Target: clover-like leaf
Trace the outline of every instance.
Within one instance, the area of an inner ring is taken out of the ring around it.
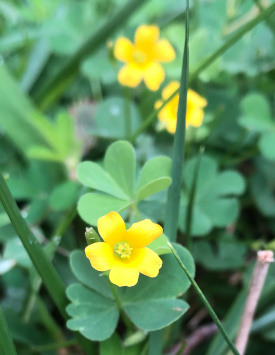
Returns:
[[[237,219],[239,212],[239,203],[236,197],[245,191],[245,182],[243,178],[238,172],[229,170],[219,173],[218,170],[217,162],[209,156],[206,155],[201,158],[197,180],[192,216],[192,222],[191,231],[192,235],[204,235],[210,232],[213,227],[224,227],[232,223]],[[192,183],[198,158],[193,158],[186,163],[185,167],[183,180],[184,184],[184,188],[182,192],[180,212],[180,219],[179,221],[181,230],[185,232],[186,224],[186,218],[188,202],[190,197]]]
[[[162,156],[154,158],[148,161],[141,170],[137,185],[135,180],[136,174],[136,161],[135,152],[132,145],[125,141],[117,141],[109,146],[105,155],[103,166],[93,162],[84,162],[79,164],[77,171],[79,181],[84,185],[94,189],[103,193],[94,192],[83,195],[80,199],[78,206],[79,213],[83,220],[92,225],[96,225],[98,218],[112,211],[120,212],[146,198],[153,194],[166,189],[171,184],[170,171],[171,162],[169,158]]]
[[[270,107],[268,102],[266,98],[262,95],[254,93],[248,95],[243,99],[241,103],[241,107],[242,115],[240,119],[240,124],[246,128],[250,129],[250,130],[260,134],[258,145],[260,151],[265,158],[271,160],[275,160],[275,121],[272,120]]]
[[[113,334],[119,318],[119,312],[114,300],[109,299],[98,293],[79,284],[73,284],[67,288],[67,296],[72,302],[67,308],[67,312],[72,318],[67,323],[68,328],[72,330],[76,330],[91,340],[99,341],[107,339]]]
[[[151,278],[141,275],[136,286],[129,288],[122,288],[115,287],[119,296],[122,307],[134,324],[141,329],[153,331],[164,327],[172,323],[185,313],[188,308],[187,303],[176,298],[185,293],[190,286],[190,282],[183,271],[180,268],[176,260],[172,254],[163,255],[163,265],[157,278]],[[111,336],[114,331],[118,321],[118,306],[115,302],[106,275],[94,270],[90,265],[89,261],[85,256],[84,252],[79,251],[75,251],[71,254],[70,263],[71,267],[74,274],[81,284],[74,284],[68,287],[67,294],[72,303],[67,308],[68,314],[72,317],[67,324],[70,329],[79,331],[86,337],[92,340],[104,340]],[[192,276],[194,276],[195,268],[193,259],[188,250],[179,245],[175,244],[175,247],[180,257]]]

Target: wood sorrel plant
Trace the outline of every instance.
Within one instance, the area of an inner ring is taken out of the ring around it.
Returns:
[[[86,159],[98,160],[79,163],[82,155],[81,142],[75,140],[71,116],[54,112],[54,121],[40,113],[8,72],[14,63],[0,67],[0,101],[1,105],[0,128],[17,148],[11,174],[22,161],[27,165],[25,181],[9,179],[8,183],[16,198],[25,209],[21,215],[4,179],[0,175],[0,199],[20,241],[16,240],[4,210],[0,209],[0,227],[9,227],[0,233],[4,246],[1,261],[1,273],[6,273],[5,267],[23,266],[23,272],[13,281],[14,275],[3,278],[3,285],[28,280],[31,286],[23,303],[27,305],[22,311],[23,324],[16,313],[16,322],[12,323],[5,301],[0,309],[0,353],[6,355],[17,354],[11,337],[20,345],[23,338],[23,353],[47,351],[67,347],[68,353],[76,351],[69,346],[78,345],[88,354],[97,354],[96,341],[100,342],[100,355],[109,355],[110,348],[120,354],[135,344],[135,354],[161,355],[164,339],[176,329],[175,323],[189,308],[186,291],[192,286],[217,326],[219,335],[209,348],[208,355],[222,355],[230,349],[235,354],[239,354],[232,343],[245,296],[242,292],[223,326],[194,278],[195,266],[191,252],[198,257],[198,245],[203,245],[204,261],[212,270],[218,265],[222,254],[223,266],[232,261],[230,252],[224,257],[222,245],[229,239],[217,240],[217,251],[209,248],[209,240],[191,243],[192,236],[207,235],[212,227],[234,229],[239,207],[236,195],[243,193],[245,186],[240,174],[224,167],[231,164],[230,154],[240,147],[235,141],[231,147],[209,147],[208,154],[197,159],[189,158],[184,170],[193,170],[188,179],[182,177],[185,143],[185,130],[189,126],[201,126],[203,115],[206,122],[213,103],[208,90],[204,90],[205,74],[194,86],[205,98],[194,93],[189,87],[200,74],[258,23],[266,19],[275,10],[274,3],[266,8],[257,0],[259,12],[221,45],[208,53],[198,65],[194,65],[188,81],[189,2],[185,10],[185,43],[181,79],[179,85],[173,70],[159,64],[172,61],[181,46],[171,39],[172,48],[161,27],[150,23],[151,17],[137,25],[133,43],[129,39],[131,30],[123,37],[119,34],[114,46],[112,62],[102,68],[101,57],[86,58],[102,46],[113,33],[144,1],[131,0],[90,36],[74,36],[85,21],[88,11],[73,11],[73,26],[67,26],[76,31],[70,38],[69,45],[77,37],[76,47],[66,57],[60,69],[56,68],[54,76],[50,77],[52,58],[48,45],[53,45],[57,33],[39,44],[30,56],[39,64],[34,68],[31,59],[22,81],[22,86],[43,111],[55,102],[77,75],[79,70],[87,80],[87,73],[92,68],[89,79],[92,89],[92,107],[97,107],[96,114],[87,112],[92,121],[87,127],[87,134],[98,135],[99,141],[97,152],[85,151]],[[274,136],[270,105],[266,97],[256,94],[248,94],[241,102],[242,115],[240,122],[244,135],[237,138],[246,146],[260,133],[260,139],[245,156],[253,157],[261,151],[261,159],[274,160]],[[142,157],[141,148],[145,141],[136,139],[157,116],[174,136],[167,137],[174,142],[172,157],[160,156],[149,159]],[[60,241],[77,212],[87,225],[86,235],[88,246],[79,250],[67,251],[78,248],[70,232]],[[270,209],[273,184],[269,184],[263,195],[258,193],[256,200],[262,212],[270,218],[275,215]],[[31,332],[28,337],[18,331],[20,327],[24,330],[34,323],[39,319],[45,345],[35,346]],[[140,85],[135,92],[125,90],[124,97],[106,98],[108,91],[120,93],[121,87],[109,79],[116,74],[120,84],[134,88]],[[50,260],[58,255],[69,261],[73,276],[68,271],[68,262],[64,274]],[[233,18],[239,20],[239,14],[229,7],[226,31],[232,32]],[[9,51],[3,55],[4,61],[11,56],[9,37],[0,42],[1,51],[8,44]],[[254,192],[262,188],[262,176],[256,176],[251,185]],[[185,242],[189,250],[176,242],[179,228],[185,235]],[[204,217],[205,222],[199,233],[194,233],[192,225]],[[192,155],[200,140],[191,139],[193,146],[188,146],[188,155]],[[222,87],[229,72],[224,73],[215,83]],[[245,139],[247,126],[254,132],[253,139]],[[64,93],[61,105],[71,99],[71,91]],[[0,165],[13,159],[1,153]],[[98,71],[104,74],[111,66],[112,74],[99,79]],[[56,49],[67,51],[69,47],[62,47],[64,32]],[[109,7],[112,14],[112,2],[106,1],[96,5]],[[264,302],[268,302],[275,290],[271,284],[269,298],[265,294]],[[196,33],[203,48],[204,31]],[[107,147],[100,137],[116,141]],[[126,64],[119,72],[115,58]],[[260,62],[266,52],[259,50],[256,59]],[[197,19],[199,3],[194,1],[194,15]],[[201,175],[208,183],[208,196],[203,185]],[[4,18],[9,12],[4,5],[0,10]],[[146,117],[146,113],[155,103],[155,110]],[[74,5],[85,10],[84,1]],[[44,236],[53,229],[51,241]],[[243,82],[239,92],[248,90]],[[58,310],[63,318],[63,325],[60,317],[54,317]],[[129,138],[137,147],[121,139]],[[260,162],[250,162],[255,169]],[[136,104],[145,116],[144,122]],[[39,292],[42,284],[47,292]],[[85,41],[79,45],[78,40],[85,37]],[[267,21],[267,26],[273,27],[272,21]],[[243,162],[245,158],[240,156],[237,161]],[[33,308],[39,311],[32,317]],[[17,11],[15,18],[25,11]],[[1,140],[0,147],[8,147]],[[221,158],[219,166],[215,154]],[[36,161],[47,161],[44,166]],[[96,225],[102,240],[95,231]],[[51,304],[50,311],[44,304]],[[259,124],[259,116],[265,118]],[[225,157],[219,150],[225,149]],[[124,338],[123,346],[119,335]],[[195,243],[197,254],[192,247]]]

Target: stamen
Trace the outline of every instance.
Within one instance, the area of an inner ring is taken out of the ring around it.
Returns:
[[[135,52],[134,50],[133,58],[135,62],[141,64],[145,63],[147,59],[147,55],[145,53],[138,50],[136,50]]]
[[[114,247],[114,253],[122,259],[129,259],[132,252],[133,248],[131,248],[129,244],[125,242],[123,243],[117,243]]]

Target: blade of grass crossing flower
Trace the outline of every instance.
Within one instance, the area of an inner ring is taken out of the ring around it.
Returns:
[[[164,225],[164,233],[169,236],[170,240],[174,241],[176,238],[178,219],[180,199],[180,193],[182,170],[184,154],[185,133],[186,125],[186,111],[187,101],[188,79],[189,50],[188,46],[189,38],[189,0],[186,0],[186,7],[185,30],[185,38],[180,86],[179,102],[178,106],[176,131],[174,139],[171,173],[172,183],[168,191],[168,196],[166,206]],[[163,329],[150,334],[149,339],[149,355],[162,355],[162,346],[164,335]]]
[[[185,273],[204,305],[208,311],[213,320],[224,339],[228,345],[229,349],[236,355],[240,355],[238,351],[233,343],[228,336],[221,323],[219,319],[211,306],[196,282],[190,274],[187,269],[182,262],[179,256],[174,248],[170,242],[168,242],[168,246],[169,246],[179,265]]]
[[[175,241],[176,237],[179,211],[181,182],[184,157],[185,140],[186,120],[187,95],[188,85],[189,50],[188,46],[189,38],[189,1],[187,0],[186,5],[185,34],[185,40],[180,85],[178,111],[177,114],[177,123],[173,147],[171,173],[172,183],[168,191],[168,196],[166,206],[164,225],[164,233],[169,237],[171,241]]]
[[[110,20],[108,19],[104,25],[85,42],[53,77],[39,90],[34,93],[33,98],[40,109],[45,109],[54,103],[74,79],[81,63],[86,57],[96,51],[100,46],[104,44],[109,37],[113,35],[114,31],[119,27],[124,24],[127,19],[135,12],[137,8],[148,0],[131,0],[124,5]]]
[[[201,73],[226,51],[242,38],[245,34],[251,30],[258,24],[269,17],[275,10],[275,3],[274,3],[245,25],[240,29],[232,36],[220,47],[211,55],[204,59],[194,72],[190,73],[189,79],[189,83],[192,83],[198,76]],[[151,124],[158,114],[168,102],[170,102],[179,92],[178,88],[171,96],[164,100],[162,106],[157,109],[152,111],[144,121],[138,129],[132,136],[130,140],[131,142],[135,141],[136,137],[141,133]]]
[[[15,355],[17,354],[11,335],[5,318],[1,306],[0,308],[0,351],[1,355]]]
[[[65,287],[62,280],[53,265],[49,260],[44,251],[31,231],[23,217],[22,217],[18,208],[1,173],[0,176],[0,200],[9,217],[14,228],[29,256],[33,264],[40,276],[48,291],[57,307],[64,318],[67,319],[68,317],[65,309],[67,305],[67,301],[65,291]],[[92,354],[94,353],[92,343],[88,341],[79,334],[76,335],[80,343],[87,353]]]
[[[191,232],[192,224],[193,208],[195,199],[197,182],[198,178],[200,164],[202,155],[204,151],[204,148],[202,148],[201,147],[199,156],[195,166],[193,178],[191,188],[190,195],[187,208],[186,219],[186,245],[189,250],[193,249],[192,248],[192,230]]]

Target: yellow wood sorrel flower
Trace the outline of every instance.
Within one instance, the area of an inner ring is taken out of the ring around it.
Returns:
[[[146,85],[150,90],[154,91],[158,90],[165,77],[165,73],[159,62],[171,62],[175,57],[175,51],[167,40],[163,39],[159,39],[159,28],[155,25],[141,25],[136,29],[134,40],[134,44],[132,44],[130,40],[124,37],[121,37],[116,41],[114,49],[114,56],[119,60],[126,63],[118,74],[118,80],[120,84],[131,87],[137,87],[143,79]]]
[[[138,282],[139,272],[150,277],[156,277],[162,265],[162,261],[158,255],[153,251],[145,246],[149,244],[163,233],[163,228],[159,225],[154,223],[148,219],[135,223],[127,230],[124,222],[120,215],[114,211],[98,219],[98,231],[105,242],[98,242],[87,246],[85,250],[86,256],[90,261],[92,267],[99,271],[106,271],[110,270],[109,277],[110,281],[118,286],[134,286]]]
[[[189,125],[199,127],[202,123],[204,115],[203,107],[207,105],[206,99],[202,97],[192,90],[190,88],[187,93],[187,101],[186,124],[187,129]],[[168,132],[175,133],[176,129],[177,117],[177,113],[179,98],[179,94],[178,94],[171,100],[170,100],[158,114],[158,120],[164,124]],[[163,89],[162,94],[162,100],[158,100],[155,104],[155,108],[158,109],[163,103],[167,99],[178,89],[180,85],[179,82],[175,81],[170,83]]]

